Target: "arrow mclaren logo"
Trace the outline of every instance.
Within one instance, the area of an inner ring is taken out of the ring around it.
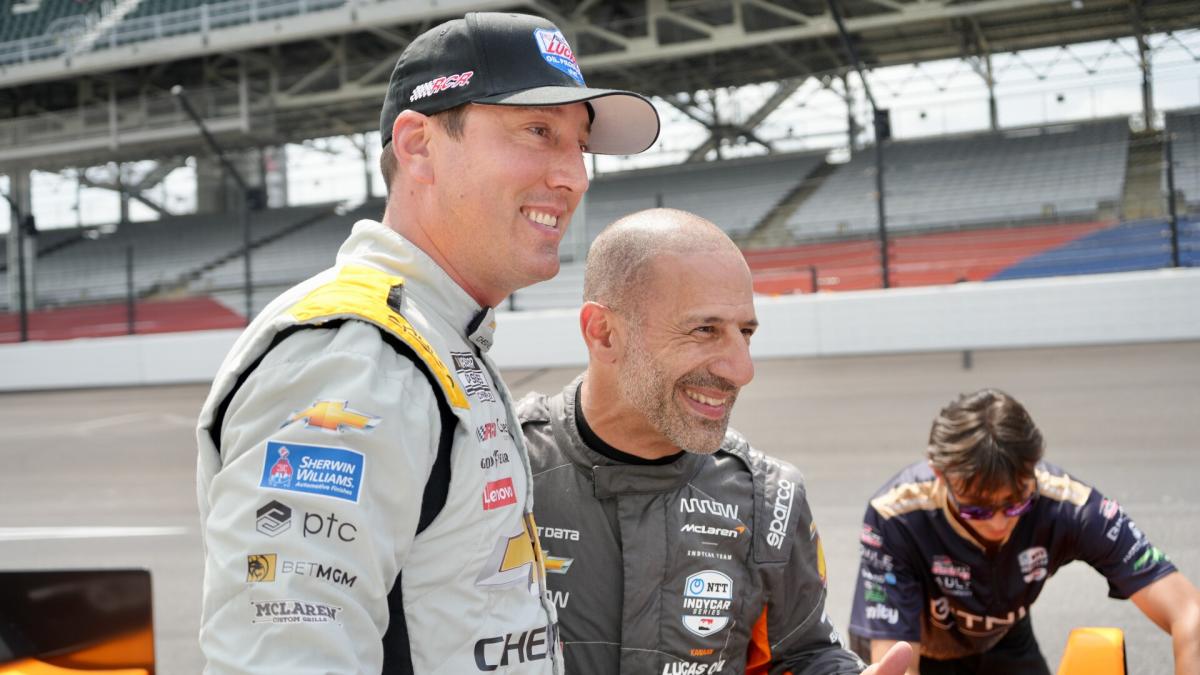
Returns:
[[[688,523],[681,527],[680,532],[685,533],[690,533],[713,536],[718,536],[735,539],[746,530],[745,526],[738,526],[733,529],[715,527],[694,523]]]

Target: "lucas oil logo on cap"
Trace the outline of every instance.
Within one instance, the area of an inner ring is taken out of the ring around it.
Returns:
[[[539,49],[545,61],[555,68],[565,73],[583,87],[585,83],[572,50],[565,38],[560,31],[547,29],[535,29],[534,36]]]

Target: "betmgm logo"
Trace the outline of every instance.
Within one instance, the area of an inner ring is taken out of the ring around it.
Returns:
[[[247,556],[247,577],[246,581],[252,583],[271,582],[275,581],[276,572],[277,554],[272,553],[270,554],[252,554]]]

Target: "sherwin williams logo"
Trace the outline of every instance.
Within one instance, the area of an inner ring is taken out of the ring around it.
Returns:
[[[370,431],[380,422],[381,418],[359,412],[346,407],[347,401],[324,400],[315,402],[309,408],[295,412],[288,420],[285,425],[298,421],[303,421],[308,428],[317,428],[332,432],[339,432],[350,429],[361,431]]]
[[[552,66],[568,75],[582,87],[585,83],[571,48],[560,31],[545,29],[536,29],[533,35],[544,60]]]
[[[365,459],[362,454],[351,450],[291,443],[286,445],[277,441],[268,441],[261,483],[262,487],[326,496],[357,503],[363,476]]]
[[[268,462],[270,467],[264,479],[266,486],[283,489],[290,489],[293,474],[294,470],[288,458],[290,452],[286,447],[281,447],[275,454],[274,462]]]
[[[482,501],[484,510],[490,510],[514,504],[516,503],[515,490],[511,478],[504,478],[499,480],[488,482],[484,488]]]

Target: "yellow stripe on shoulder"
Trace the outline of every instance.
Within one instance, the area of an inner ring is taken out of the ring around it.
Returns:
[[[1064,474],[1059,476],[1054,475],[1044,470],[1038,469],[1035,473],[1040,495],[1060,502],[1064,501],[1069,502],[1077,506],[1081,506],[1085,504],[1090,495],[1092,488],[1072,479],[1069,475]]]
[[[370,267],[347,265],[341,269],[336,279],[315,289],[289,309],[288,313],[299,323],[317,325],[332,320],[350,318],[363,319],[389,332],[410,347],[432,371],[442,387],[450,404],[460,409],[469,409],[469,402],[460,385],[426,339],[401,315],[388,305],[388,298],[394,289],[403,285],[404,279]]]
[[[933,510],[941,507],[935,497],[936,480],[900,484],[886,493],[872,500],[871,504],[880,515],[886,519],[912,512],[918,510]]]

